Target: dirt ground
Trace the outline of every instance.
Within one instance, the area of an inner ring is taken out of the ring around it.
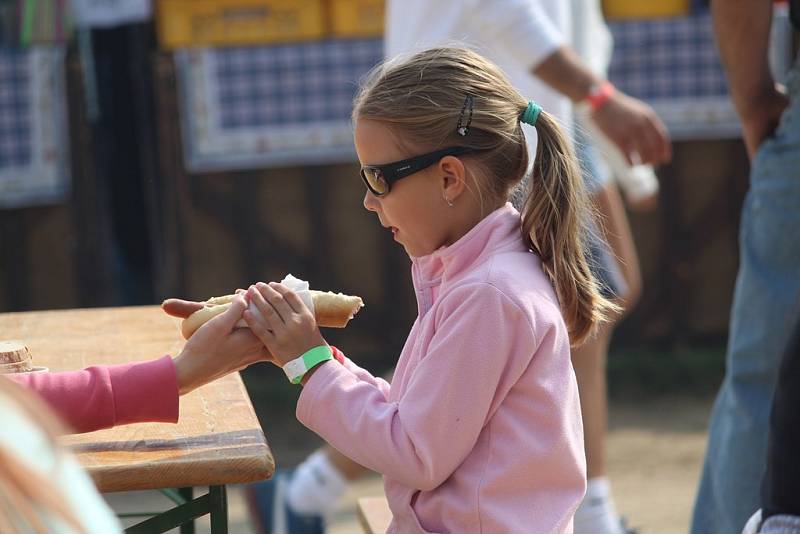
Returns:
[[[670,396],[653,400],[637,401],[616,401],[611,406],[608,448],[608,467],[616,503],[621,513],[628,518],[629,525],[638,529],[640,534],[686,534],[705,448],[707,421],[713,399],[684,396]],[[353,485],[330,519],[327,534],[348,534],[361,532],[355,514],[355,503],[358,497],[381,494],[382,486],[378,476],[370,476]],[[167,504],[161,496],[147,491],[109,495],[109,501],[116,510],[123,511],[164,508]],[[241,488],[233,487],[229,491],[230,534],[254,534],[242,496]],[[278,459],[279,452],[297,437],[271,436],[267,434]],[[198,521],[198,533],[209,533],[208,519]]]

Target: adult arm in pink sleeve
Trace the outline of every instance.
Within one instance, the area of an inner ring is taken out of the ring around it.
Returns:
[[[10,379],[39,394],[47,403],[69,426],[76,433],[83,433],[129,423],[146,422],[177,422],[179,409],[177,376],[172,358],[166,356],[156,360],[112,366],[95,366],[77,371],[50,373],[34,373],[7,375]]]
[[[98,366],[72,372],[11,375],[13,380],[37,392],[75,432],[81,433],[137,422],[177,422],[179,409],[179,396],[258,361],[270,359],[270,355],[258,339],[248,330],[236,327],[247,304],[241,296],[237,296],[227,311],[210,320],[195,332],[175,359],[168,356],[152,361],[112,366]],[[164,302],[164,309],[174,316],[185,317],[203,304],[173,299]]]

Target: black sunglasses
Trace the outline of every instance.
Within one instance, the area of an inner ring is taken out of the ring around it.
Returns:
[[[452,147],[413,157],[389,164],[362,166],[360,173],[363,181],[372,194],[379,197],[388,194],[393,183],[403,178],[427,168],[436,163],[444,157],[461,155],[475,152],[476,149],[465,147]]]

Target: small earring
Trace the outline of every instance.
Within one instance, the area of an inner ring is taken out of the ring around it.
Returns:
[[[453,207],[454,206],[453,201],[446,197],[444,197],[445,202],[447,203],[449,207]]]

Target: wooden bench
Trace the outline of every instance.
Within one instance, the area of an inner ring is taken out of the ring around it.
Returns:
[[[383,495],[379,497],[364,497],[358,499],[358,517],[364,531],[368,534],[385,534],[387,531],[392,519],[392,514],[387,501]]]

